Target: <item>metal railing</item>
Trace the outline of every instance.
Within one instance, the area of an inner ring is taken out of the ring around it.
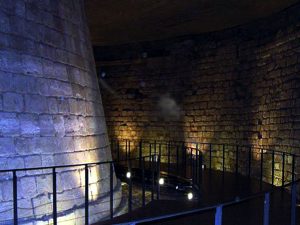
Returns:
[[[168,175],[178,175],[184,179],[189,179],[194,188],[198,188],[201,183],[202,169],[205,167],[209,169],[218,169],[224,172],[227,171],[246,175],[250,177],[258,175],[261,182],[267,179],[266,175],[270,174],[270,183],[274,184],[276,180],[281,180],[281,187],[291,188],[292,204],[291,212],[292,218],[291,225],[295,225],[296,218],[295,211],[297,196],[295,185],[299,183],[297,177],[296,165],[299,165],[299,156],[294,154],[272,150],[261,149],[245,146],[223,145],[207,143],[160,142],[154,141],[140,141],[134,144],[128,140],[112,141],[111,147],[115,160],[111,161],[68,165],[28,168],[5,170],[0,170],[0,173],[7,173],[12,174],[13,200],[13,218],[12,223],[15,225],[19,224],[20,220],[18,213],[18,178],[20,173],[31,171],[41,171],[50,170],[52,178],[52,215],[50,216],[54,225],[58,224],[58,219],[63,212],[59,212],[57,205],[59,200],[57,195],[58,189],[57,174],[59,169],[78,168],[84,169],[84,202],[82,206],[84,209],[84,224],[88,225],[90,223],[89,218],[91,217],[89,209],[91,203],[89,188],[90,184],[89,177],[89,171],[91,167],[105,165],[109,167],[109,201],[108,214],[111,219],[116,215],[116,207],[114,204],[115,193],[114,186],[114,179],[115,167],[119,165],[123,166],[131,175],[122,179],[128,184],[128,194],[127,198],[128,206],[128,213],[133,210],[132,196],[133,180],[136,179],[141,183],[141,207],[146,206],[146,190],[151,192],[151,200],[160,198],[160,188],[159,181],[163,166],[163,171]],[[215,225],[223,224],[219,221],[222,216],[222,207],[238,203],[234,201],[210,207],[157,217],[131,222],[133,224],[138,224],[146,222],[164,220],[168,218],[180,217],[208,210],[216,210],[216,216]],[[245,201],[250,198],[255,198],[259,196],[265,195],[265,216],[268,216],[268,197],[271,192],[263,192],[240,200],[239,202]],[[271,169],[267,171],[264,166],[270,161],[271,159]],[[27,221],[28,218],[21,218],[22,222]],[[268,224],[267,218],[264,225]],[[254,173],[258,169],[258,174]],[[120,179],[121,174],[117,174]]]
[[[192,176],[191,175],[192,183],[198,185],[201,180],[202,165],[210,170],[217,169],[223,172],[227,171],[235,173],[237,175],[240,173],[249,177],[254,177],[258,178],[261,185],[264,180],[274,185],[277,179],[276,185],[285,188],[289,188],[291,193],[291,218],[290,225],[296,225],[297,190],[296,186],[300,183],[300,179],[296,180],[299,173],[296,168],[300,169],[299,155],[281,151],[245,146],[231,145],[225,144],[172,142],[142,141],[134,141],[126,140],[113,140],[111,145],[114,156],[117,160],[130,158],[132,156],[142,158],[144,154],[158,154],[163,162],[167,165],[167,173],[169,174],[171,165],[175,165],[178,172],[178,168],[186,169],[188,164],[191,166]],[[237,201],[235,200],[204,208],[195,209],[186,211],[133,221],[129,221],[125,224],[140,224],[152,222],[167,221],[178,217],[184,217],[211,210],[215,210],[215,225],[222,225],[222,209],[226,206],[234,205],[246,201],[264,196],[264,210],[263,225],[270,225],[270,195],[274,190],[270,191],[263,191]],[[225,156],[230,156],[230,160]],[[196,147],[187,147],[192,145]],[[186,172],[182,176],[186,176]],[[270,175],[269,180],[267,175]]]

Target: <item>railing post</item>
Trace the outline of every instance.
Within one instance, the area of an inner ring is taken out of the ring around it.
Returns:
[[[143,156],[142,161],[142,168],[141,166],[142,170],[142,205],[144,208],[145,204],[145,159]]]
[[[13,208],[14,216],[13,214],[14,218],[14,225],[18,225],[18,211],[17,196],[17,177],[15,169],[13,172]]]
[[[222,225],[222,208],[223,206],[221,205],[216,208],[215,217],[215,225]]]
[[[154,165],[155,159],[155,155],[149,157],[151,157],[151,164],[150,162],[151,166],[152,178],[152,183],[151,196],[151,200],[154,200],[154,196],[155,180],[155,174],[154,167],[155,163]]]
[[[296,181],[295,180],[295,156],[293,153],[292,158],[292,182]]]
[[[272,181],[272,185],[274,185],[274,178],[275,172],[274,174],[275,166],[275,153],[273,149],[272,151],[272,179],[271,177]]]
[[[269,192],[265,194],[264,205],[264,210],[263,225],[269,225],[270,207],[270,194]]]
[[[285,177],[284,174],[285,176],[284,172],[285,174],[285,154],[283,151],[282,158],[282,188],[284,186],[285,180],[284,181]]]
[[[56,187],[57,183],[56,170],[54,166],[52,169],[52,180],[53,196],[53,225],[57,225],[57,185]]]
[[[252,158],[251,160],[252,156],[251,158],[252,150],[252,149],[253,148],[249,147],[248,156],[248,176],[250,179],[251,173],[251,162]]]
[[[112,220],[113,216],[113,164],[114,163],[110,162],[110,217]]]
[[[85,225],[89,225],[89,171],[88,164],[86,164],[85,167]]]
[[[128,211],[131,212],[132,210],[132,173],[131,176],[127,179],[129,179],[129,192],[128,207]],[[129,171],[131,174],[131,161],[129,158],[128,169],[129,167]]]
[[[157,170],[157,182],[156,180],[157,184],[157,200],[159,200],[160,196],[160,186],[159,182],[160,176],[160,165],[161,155],[158,155],[157,162],[157,168],[156,166]]]
[[[199,179],[200,181],[199,182],[201,185],[202,181],[202,170],[203,160],[203,156],[202,153],[201,155],[199,151]]]
[[[225,168],[225,144],[223,144],[222,147],[222,160],[223,174],[224,176]]]
[[[296,185],[294,182],[292,185],[291,203],[291,225],[296,225],[296,213],[297,197],[297,192]]]

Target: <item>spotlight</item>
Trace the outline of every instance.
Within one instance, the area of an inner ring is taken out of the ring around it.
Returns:
[[[164,185],[164,178],[160,178],[159,181],[159,185]]]
[[[187,196],[188,200],[192,200],[193,198],[193,193],[191,192],[189,192]]]
[[[126,176],[129,180],[131,177],[131,172],[127,172],[126,175]]]

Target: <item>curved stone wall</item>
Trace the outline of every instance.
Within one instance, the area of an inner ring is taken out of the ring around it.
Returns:
[[[174,38],[172,39],[115,46],[95,47],[94,51],[98,68],[100,84],[103,88],[103,99],[109,134],[113,139],[153,139],[165,141],[172,140],[178,140],[188,142],[203,142],[247,145],[272,149],[279,149],[299,154],[300,134],[300,81],[299,77],[300,63],[300,5],[298,4],[291,8],[267,18],[258,20],[248,24],[230,29],[212,33]],[[253,154],[254,159],[260,160],[258,154]],[[276,165],[276,169],[280,171],[282,165]],[[286,160],[290,167],[291,160]]]
[[[95,70],[95,66],[84,12],[83,0],[62,1],[54,0],[31,1],[19,0],[0,1],[0,169],[12,169],[95,162],[111,160],[111,156],[100,94]],[[18,194],[19,220],[22,224],[27,218],[31,221],[49,221],[52,216],[52,182],[51,169],[42,171],[30,171],[18,172]],[[66,221],[70,224],[75,224],[74,217],[79,225],[84,216],[82,208],[84,201],[84,171],[82,167],[57,169],[58,212],[61,222]],[[90,201],[106,201],[109,189],[109,165],[90,168]],[[0,173],[0,223],[12,220],[12,185],[10,173]],[[103,203],[102,206],[91,206],[91,222],[109,214]]]

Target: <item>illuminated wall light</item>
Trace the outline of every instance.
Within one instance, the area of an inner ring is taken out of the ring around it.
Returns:
[[[174,188],[177,190],[179,189],[178,185]]]
[[[205,165],[202,165],[202,169],[205,169]]]
[[[131,177],[131,172],[128,171],[126,174],[126,176],[129,180]]]
[[[164,182],[164,178],[160,178],[159,181],[159,185],[164,185],[165,181]]]
[[[188,200],[192,200],[193,198],[193,193],[191,192],[189,192],[187,196]]]

